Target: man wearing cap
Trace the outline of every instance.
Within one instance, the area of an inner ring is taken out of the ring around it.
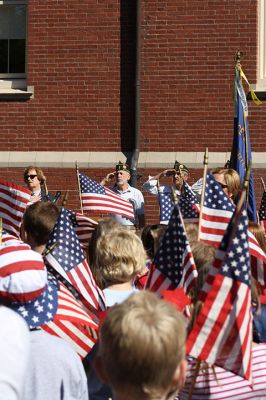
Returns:
[[[104,186],[110,182],[115,178],[115,184],[112,190],[124,199],[129,201],[133,206],[135,217],[134,221],[123,216],[117,215],[112,216],[120,223],[130,229],[133,229],[137,227],[141,228],[145,225],[144,212],[144,199],[142,193],[137,189],[129,185],[130,175],[129,166],[125,163],[119,161],[114,172],[108,173],[106,177],[100,182]]]
[[[143,189],[147,192],[154,195],[159,196],[160,194],[168,196],[168,201],[166,197],[164,202],[173,202],[172,195],[172,187],[173,187],[177,200],[180,196],[184,181],[187,182],[189,174],[189,169],[185,165],[175,161],[174,167],[171,169],[167,169],[159,173],[153,177],[149,175],[149,179],[143,184]],[[169,177],[172,176],[173,185],[160,185],[159,180],[163,177]],[[160,215],[160,223],[164,225],[168,224],[169,219],[163,220]],[[193,185],[192,189],[197,195],[198,193],[197,188]],[[162,205],[167,207],[167,204]]]

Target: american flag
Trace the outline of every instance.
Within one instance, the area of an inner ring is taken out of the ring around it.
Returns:
[[[206,179],[206,185],[204,197],[204,203],[199,236],[200,240],[217,247],[219,246],[235,208],[226,195],[219,184],[215,179],[212,174],[208,173]],[[248,230],[248,239],[251,262],[251,267],[252,275],[262,286],[266,286],[266,255],[259,245],[258,242],[252,233]]]
[[[172,290],[178,287],[183,287],[185,292],[188,293],[195,283],[197,276],[197,272],[191,250],[185,231],[182,219],[178,205],[176,205],[174,209],[159,248],[155,256],[154,261],[151,267],[145,288],[155,292],[158,292],[164,290]]]
[[[85,311],[72,294],[61,282],[59,282],[58,299],[58,306],[56,314],[53,319],[46,324],[41,328],[49,333],[62,338],[66,340],[70,343],[81,358],[84,358],[96,342],[98,338],[98,322],[96,322],[91,314]]]
[[[158,195],[159,204],[160,212],[160,223],[168,223],[168,222],[170,219],[174,206],[172,193],[170,192],[164,192],[166,193],[160,192],[160,190],[159,188]]]
[[[218,263],[221,263],[213,280],[210,290],[207,282],[202,289],[204,293],[208,292],[201,310],[189,335],[187,341],[187,354],[202,361],[205,361],[211,365],[217,365],[238,375],[243,377],[250,382],[252,378],[251,372],[252,320],[250,279],[250,263],[248,247],[248,222],[245,209],[232,219],[224,236],[218,251]],[[223,253],[223,257],[222,264],[221,262],[221,253]]]
[[[124,216],[130,219],[134,219],[134,212],[132,204],[114,193],[111,189],[104,187],[81,173],[79,173],[80,186],[82,201],[83,209],[89,211],[96,211],[100,213],[104,213],[113,214]]]
[[[52,268],[75,288],[84,300],[87,307],[96,311],[100,310],[105,308],[103,291],[97,286],[74,229],[68,215],[68,210],[62,209],[46,246],[47,252],[46,250],[45,259]]]
[[[182,189],[181,196],[178,203],[184,222],[198,222],[199,216],[199,208],[198,201],[196,197],[186,182],[185,181]]]
[[[259,211],[258,213],[259,217],[259,221],[264,230],[265,234],[266,232],[266,190],[264,190],[260,205]]]
[[[74,228],[81,245],[81,247],[85,249],[88,248],[89,242],[92,235],[95,229],[95,228],[98,224],[98,222],[81,213],[76,213],[72,210],[68,210],[70,219]]]
[[[0,180],[0,218],[2,218],[3,227],[6,231],[19,237],[20,233],[20,228],[24,212],[31,196],[31,192],[25,188],[19,186],[15,184],[2,180]]]
[[[219,246],[226,228],[229,222],[234,211],[234,206],[224,192],[222,188],[211,173],[208,173],[206,177],[206,184],[205,188],[203,208],[201,218],[201,222],[199,235],[199,239],[211,245]]]

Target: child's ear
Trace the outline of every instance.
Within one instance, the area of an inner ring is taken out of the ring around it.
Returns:
[[[24,228],[24,224],[22,223],[20,230],[20,236],[22,240],[26,243],[27,243],[28,235]]]
[[[187,365],[187,361],[185,360],[186,359],[182,360],[176,369],[175,373],[174,374],[172,382],[175,387],[176,385],[179,389],[179,390],[184,386],[186,378]]]
[[[93,362],[93,365],[98,375],[104,384],[105,383],[109,383],[109,381],[108,376],[103,364],[101,356],[98,354],[97,354]]]

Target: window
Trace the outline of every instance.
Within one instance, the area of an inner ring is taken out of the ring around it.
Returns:
[[[26,41],[26,4],[18,4],[18,2],[13,2],[9,1],[3,3],[0,7],[0,78],[5,77],[25,77]]]
[[[27,32],[27,0],[0,0],[0,93],[14,94],[15,91],[23,90],[27,91],[26,76],[26,66]]]

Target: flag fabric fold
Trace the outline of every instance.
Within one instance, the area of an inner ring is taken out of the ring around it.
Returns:
[[[198,222],[199,216],[199,207],[198,200],[187,183],[185,182],[184,182],[181,194],[181,196],[178,203],[184,222]]]
[[[68,210],[62,209],[48,241],[46,248],[47,249],[44,257],[46,261],[60,276],[72,285],[77,290],[81,297],[81,301],[90,309],[97,312],[105,308],[104,295],[102,291],[97,285],[91,271],[69,217]]]
[[[251,362],[252,330],[251,292],[250,283],[251,278],[248,239],[248,223],[246,211],[244,210],[231,220],[216,255],[220,267],[211,269],[212,279],[212,285],[209,287],[208,276],[202,290],[205,295],[205,300],[187,340],[187,354],[201,361],[205,361],[211,365],[217,365],[238,375],[243,377],[251,383],[252,379]],[[214,269],[217,273],[213,276]]]
[[[208,244],[218,247],[221,241],[233,214],[235,207],[226,195],[219,184],[211,173],[208,173],[206,177],[206,183],[204,195],[203,209],[201,219],[199,235],[199,240],[203,241]],[[256,239],[252,233],[248,230],[248,241],[251,260],[251,267],[252,275],[262,286],[266,286],[266,255],[259,245]]]
[[[103,186],[99,184],[83,174],[79,173],[80,186],[82,202],[83,210],[86,211],[90,211],[102,213],[113,214],[124,216],[130,219],[134,219],[134,212],[132,204],[129,201],[125,200],[116,194],[110,189]]]
[[[259,211],[258,210],[259,222],[262,227],[263,227],[265,234],[266,232],[266,191],[264,188],[264,190],[260,204]]]
[[[171,192],[166,192],[164,193],[160,191],[160,189],[159,188],[158,195],[159,206],[160,218],[160,223],[163,224],[167,224],[170,219],[172,213],[174,208],[174,206],[172,194]]]
[[[241,184],[243,185],[248,166],[252,163],[250,138],[248,120],[248,109],[246,97],[242,84],[240,68],[236,68],[235,81],[235,105],[234,128],[233,142],[230,160],[230,168],[234,169],[239,173]],[[252,173],[250,173],[247,200],[247,211],[249,220],[257,221],[255,192],[254,187],[254,183]]]
[[[98,225],[98,222],[81,213],[77,213],[71,210],[67,210],[69,214],[69,217],[71,221],[78,238],[82,248],[86,249],[87,247],[88,249],[89,242],[94,231],[96,226]]]
[[[68,341],[81,358],[84,358],[96,342],[98,338],[98,323],[93,315],[85,311],[65,285],[61,282],[58,282],[58,306],[57,311],[53,319],[46,324],[41,328],[49,333],[62,338]]]
[[[188,293],[195,283],[197,276],[197,272],[191,250],[187,237],[178,205],[176,205],[173,211],[166,230],[160,245],[150,269],[145,289],[148,289],[155,292],[160,292],[164,290],[172,290],[182,286],[186,294]]]
[[[12,183],[0,179],[0,218],[2,218],[2,224],[3,228],[9,233],[19,237],[20,233],[20,228],[23,216],[24,213],[31,196],[31,192],[27,189]]]

